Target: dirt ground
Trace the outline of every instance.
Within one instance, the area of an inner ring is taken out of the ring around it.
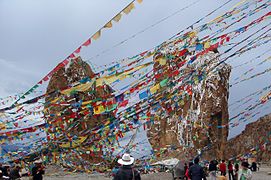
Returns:
[[[73,179],[80,180],[108,180],[113,178],[111,177],[106,177],[103,175],[99,174],[95,175],[96,174],[75,173],[72,173],[64,172],[62,168],[50,167],[49,166],[46,170],[47,173],[45,174],[44,179],[45,180],[69,180]],[[261,167],[259,172],[255,172],[253,175],[253,180],[269,180],[271,179],[271,175],[268,175],[268,171],[269,172],[271,173],[271,167],[269,166],[264,166],[262,167]],[[172,179],[172,175],[169,173],[155,173],[153,174],[146,174],[141,176],[142,178],[142,180],[170,180]],[[23,180],[28,180],[32,179],[30,178],[26,177],[28,178],[23,178]]]

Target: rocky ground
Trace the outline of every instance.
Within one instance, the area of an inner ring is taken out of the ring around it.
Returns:
[[[46,171],[47,172],[45,176],[44,175],[44,180],[68,180],[72,179],[83,180],[108,180],[113,178],[106,177],[103,175],[97,175],[81,173],[72,173],[64,172],[63,169],[54,167],[48,167]],[[260,167],[260,171],[253,174],[253,180],[269,180],[271,179],[271,175],[268,175],[269,171],[271,174],[271,166],[265,166],[267,165]],[[172,179],[172,175],[169,173],[157,173],[153,174],[150,174],[142,175],[142,180],[170,180]],[[32,178],[23,178],[23,180],[27,180]]]

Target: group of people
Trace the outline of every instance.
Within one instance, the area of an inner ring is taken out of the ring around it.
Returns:
[[[0,164],[0,180],[14,180],[19,179],[24,176],[29,176],[30,174],[24,168],[23,170],[19,164],[14,164],[12,167],[8,164],[3,164],[5,165]],[[43,174],[45,173],[44,168],[44,167],[41,160],[36,160],[34,163],[34,167],[32,167],[31,174],[33,178],[33,180],[42,180],[43,178]]]
[[[239,163],[235,163],[234,165],[233,161],[229,161],[227,165],[225,161],[226,160],[222,160],[220,164],[215,160],[211,161],[208,168],[209,170],[210,179],[213,180],[215,180],[219,172],[220,172],[220,176],[224,176],[225,177],[227,173],[227,169],[228,171],[229,180],[248,180],[252,178],[252,173],[251,168],[252,166],[250,167],[248,162],[245,159],[241,164],[241,168],[239,168]],[[257,167],[257,165],[255,170],[255,165],[256,164],[254,161],[252,170],[255,171],[256,171]]]
[[[226,175],[228,171],[229,180],[252,180],[252,171],[257,171],[258,168],[256,163],[254,161],[250,167],[249,163],[246,161],[241,162],[241,168],[239,168],[239,163],[233,163],[233,161],[230,161],[226,164],[225,160],[222,160],[220,164],[215,160],[210,161],[210,163],[205,166],[201,166],[199,163],[200,161],[198,157],[191,161],[188,166],[185,162],[184,168],[180,174],[175,178],[179,179],[194,180],[202,180],[202,179],[206,180],[208,175],[210,178],[210,180],[216,180],[218,177],[226,179]],[[128,153],[124,153],[122,157],[117,161],[121,166],[116,173],[113,178],[113,180],[141,180],[140,173],[133,166],[135,159]],[[12,169],[8,164],[4,165],[0,164],[0,180],[6,180],[4,179],[12,180],[19,179],[23,176],[29,176],[30,173],[25,172],[25,173],[21,171],[21,166],[17,164],[13,165]],[[44,167],[41,160],[37,160],[34,162],[35,166],[31,168],[31,173],[33,180],[42,180],[44,172]]]
[[[239,163],[233,163],[233,161],[230,161],[226,164],[225,160],[223,160],[219,163],[215,160],[211,161],[210,163],[205,166],[199,164],[200,160],[197,156],[193,161],[188,164],[190,165],[184,164],[184,170],[180,170],[184,173],[176,173],[179,174],[175,179],[198,180],[206,180],[208,175],[210,180],[216,180],[217,178],[221,179],[225,179],[228,171],[229,180],[252,180],[252,171],[257,171],[257,165],[254,161],[250,167],[249,163],[245,160],[241,162],[241,166],[239,169]],[[131,154],[125,153],[118,161],[119,164],[122,165],[118,170],[113,179],[114,180],[141,180],[140,174],[137,170],[133,168],[134,158],[129,155]]]

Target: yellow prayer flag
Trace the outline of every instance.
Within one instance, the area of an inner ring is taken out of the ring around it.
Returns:
[[[115,22],[119,22],[121,18],[122,15],[120,13],[116,15],[113,19]]]
[[[111,21],[107,23],[104,27],[105,28],[111,28],[112,26],[112,22]]]
[[[79,137],[79,139],[75,141],[72,141],[72,147],[75,147],[79,145],[86,140],[87,136],[83,136]],[[67,148],[71,147],[71,143],[69,142],[65,143],[64,143],[59,146],[63,148]]]
[[[132,3],[126,7],[123,11],[125,14],[129,14],[130,13],[133,8],[134,10],[135,5],[134,7],[134,3]]]
[[[94,108],[94,114],[100,114],[106,111],[105,110],[105,109],[103,105],[101,105],[99,106]]]
[[[204,49],[208,49],[210,46],[210,42],[208,41],[207,40],[204,44]]]
[[[102,86],[104,83],[104,78],[100,78],[96,80],[96,86],[99,87],[97,86]]]
[[[157,92],[159,90],[160,86],[161,85],[157,84],[156,85],[150,88],[151,95],[152,94],[153,94]]]
[[[96,40],[101,36],[101,30],[100,30],[96,32],[92,37],[95,41]]]
[[[82,106],[89,104],[93,101],[91,99],[90,101],[86,101],[82,102]]]
[[[65,90],[61,91],[61,93],[67,95],[69,94],[73,91],[79,91],[83,92],[89,90],[94,82],[92,80],[91,82],[87,82],[87,83],[76,86]]]
[[[163,56],[162,58],[159,58],[159,64],[161,65],[165,65],[166,64],[166,60]]]
[[[189,33],[189,36],[192,38],[196,36],[196,32],[194,31],[193,31]]]

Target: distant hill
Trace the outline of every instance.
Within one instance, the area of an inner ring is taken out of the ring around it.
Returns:
[[[257,158],[258,160],[263,162],[270,161],[271,157],[271,147],[270,143],[271,139],[271,114],[264,116],[260,118],[255,122],[248,124],[245,129],[242,133],[228,141],[226,151],[227,158],[234,156],[242,155],[247,154],[251,154]]]

